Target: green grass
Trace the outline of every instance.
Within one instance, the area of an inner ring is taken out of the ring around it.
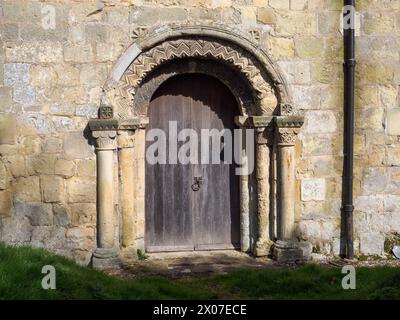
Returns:
[[[135,280],[123,280],[92,269],[79,266],[67,259],[50,253],[44,250],[25,247],[11,247],[0,244],[0,299],[400,299],[400,268],[386,267],[357,269],[357,290],[342,290],[341,285],[342,276],[340,268],[331,268],[314,265],[308,265],[292,269],[268,269],[261,271],[254,271],[246,270],[210,277],[185,280],[168,280],[160,278],[148,277]],[[57,272],[57,290],[42,290],[41,285],[42,276],[41,270],[44,265],[53,265]]]

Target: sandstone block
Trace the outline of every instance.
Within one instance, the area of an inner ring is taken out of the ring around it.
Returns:
[[[96,204],[92,203],[80,203],[78,204],[71,204],[72,225],[76,226],[80,226],[86,224],[91,224],[95,223],[96,219]]]
[[[356,79],[361,83],[368,83],[373,84],[380,83],[384,84],[392,82],[394,78],[394,70],[392,66],[385,64],[368,64],[360,63],[356,71]]]
[[[21,177],[16,179],[13,183],[12,189],[14,197],[22,201],[33,202],[40,202],[41,200],[39,177],[35,176],[28,177]]]
[[[70,62],[85,63],[92,62],[94,59],[94,55],[91,44],[81,45],[74,45],[68,44],[64,49],[64,55],[65,61]]]
[[[313,62],[311,66],[311,73],[312,81],[314,81],[326,84],[331,84],[340,85],[343,80],[343,74],[342,67],[339,62],[335,64],[324,61],[323,63],[317,62]]]
[[[82,66],[80,73],[80,83],[83,85],[100,85],[104,82],[107,77],[108,71],[107,65],[102,64],[100,65],[86,65]]]
[[[387,133],[390,135],[400,135],[400,108],[396,108],[394,109],[388,109],[387,112]]]
[[[8,188],[9,186],[9,176],[6,168],[3,162],[3,161],[0,160],[0,190],[4,190]]]
[[[273,24],[276,22],[276,18],[275,13],[274,11],[268,8],[258,8],[257,11],[257,17],[256,17],[258,22],[264,24]]]
[[[29,173],[34,174],[54,174],[55,170],[55,166],[56,156],[52,154],[42,154],[40,155],[27,158],[27,169]]]
[[[337,130],[337,126],[336,119],[335,115],[333,111],[308,111],[306,114],[306,121],[304,131],[310,133],[335,133]]]
[[[299,35],[306,36],[316,35],[317,31],[317,21],[316,17],[314,13],[298,12],[295,11],[291,12],[285,11],[281,11],[277,13],[276,32],[277,36],[288,36]]]
[[[269,40],[269,47],[272,54],[273,55],[278,58],[285,58],[294,57],[294,43],[292,39],[271,37]]]
[[[52,225],[53,219],[52,207],[51,204],[47,204],[39,202],[37,203],[28,203],[20,201],[15,201],[15,209],[18,214],[22,214],[28,218],[32,226],[48,226]]]
[[[0,190],[0,218],[9,217],[11,216],[12,212],[12,193],[9,191]]]
[[[269,0],[268,2],[270,7],[274,8],[275,9],[284,9],[288,10],[290,7],[290,1],[288,0]]]
[[[14,144],[16,140],[16,120],[15,115],[11,114],[1,114],[0,117],[0,144]]]
[[[384,217],[385,222],[387,225],[390,232],[397,232],[398,229],[399,231],[400,225],[400,196],[396,195],[388,195],[384,196]]]
[[[12,92],[11,88],[7,87],[0,87],[0,112],[5,112],[5,111],[10,109],[12,104]]]
[[[369,233],[364,233],[360,234],[360,251],[362,254],[369,255],[383,255],[384,253],[384,243],[385,239],[384,235],[378,232],[367,232]]]
[[[387,147],[387,165],[392,166],[400,166],[400,145],[396,144],[398,145],[392,145]]]
[[[394,16],[386,13],[368,13],[364,15],[364,25],[363,23],[365,33],[368,34],[381,34],[393,32],[395,27],[395,20]]]
[[[368,194],[373,194],[380,193],[384,191],[387,185],[388,181],[387,173],[386,172],[386,168],[374,167],[369,167],[371,168],[366,168],[363,183],[363,190]]]
[[[8,61],[29,62],[57,62],[62,61],[62,48],[59,42],[50,42],[36,41],[34,42],[25,42],[18,44],[13,45],[6,48],[6,57]]]
[[[71,178],[68,182],[68,202],[73,203],[95,203],[96,199],[96,183],[95,179],[91,178],[85,178]]]
[[[79,176],[83,176],[94,177],[96,174],[96,161],[95,159],[92,159],[88,160],[78,160],[77,163],[77,175]]]
[[[309,37],[298,37],[300,38],[296,38],[295,43],[296,52],[298,57],[303,58],[314,58],[321,57],[323,56],[324,46],[324,42],[323,38]]]
[[[384,108],[377,107],[373,106],[374,107],[366,107],[361,111],[363,112],[359,112],[359,116],[356,119],[356,124],[357,128],[362,129],[370,130],[379,132],[384,130],[384,116],[385,112]]]
[[[64,179],[60,177],[53,175],[41,175],[40,179],[42,198],[44,202],[61,202],[64,200],[66,191],[65,193]]]
[[[43,146],[43,152],[46,153],[60,153],[62,150],[62,139],[54,137],[50,137],[46,139]]]
[[[71,248],[78,249],[89,249],[93,248],[95,239],[95,231],[93,227],[85,226],[83,227],[79,227],[69,228],[66,233],[66,245]]]
[[[80,117],[84,117],[88,119],[92,118],[96,118],[98,114],[98,105],[85,105],[83,106],[77,106],[76,108],[75,115]],[[93,88],[89,93],[90,95],[94,94],[89,98],[92,99],[97,102],[100,100],[100,96],[99,92],[101,92],[101,88]]]
[[[53,204],[53,208],[54,224],[56,226],[68,226],[71,222],[71,215],[70,211],[65,205],[61,204]]]
[[[37,226],[32,229],[32,234],[31,245],[38,247],[44,247],[52,250],[58,248],[65,248],[65,233],[66,233],[65,229],[61,227],[55,228],[51,226]]]
[[[65,178],[69,178],[75,175],[76,170],[76,166],[74,162],[72,160],[58,159],[57,158],[55,165],[55,174],[63,176]]]
[[[288,81],[292,84],[307,84],[310,82],[311,78],[311,74],[310,63],[306,61],[300,61],[302,62],[294,61],[280,61],[278,64],[282,69],[287,77]]]
[[[326,188],[325,179],[303,179],[301,182],[301,200],[304,201],[321,201],[325,200]]]
[[[81,132],[73,132],[69,133],[65,133],[63,141],[64,147],[64,153],[68,159],[80,159],[93,157],[94,155],[93,147],[91,146]]]
[[[35,89],[31,86],[27,85],[15,85],[13,91],[13,95],[14,101],[23,105],[27,105],[30,106],[35,105],[37,101],[36,97],[36,93]]]
[[[25,158],[21,155],[12,155],[8,156],[5,156],[3,159],[5,165],[8,169],[11,174],[14,178],[25,176],[27,173],[25,162]]]
[[[29,71],[30,69],[30,65],[25,63],[7,63],[5,64],[4,65],[4,84],[7,86],[22,85],[20,84],[28,85],[30,81],[30,75]]]

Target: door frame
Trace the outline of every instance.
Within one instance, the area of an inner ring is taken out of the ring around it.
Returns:
[[[215,192],[230,193],[229,204],[231,207],[231,213],[225,212],[230,217],[223,215],[228,219],[232,218],[232,224],[228,231],[223,228],[218,228],[224,235],[224,240],[216,243],[203,243],[205,239],[202,230],[209,230],[210,226],[205,226],[201,223],[203,210],[194,210],[193,201],[199,200],[199,204],[204,206],[204,198],[208,192],[204,193],[206,189],[201,188],[200,195],[198,192],[194,193],[190,190],[188,195],[190,199],[190,203],[188,209],[191,213],[190,218],[191,237],[192,245],[187,245],[178,244],[176,245],[164,245],[153,244],[160,236],[151,228],[150,224],[154,224],[157,219],[158,212],[148,212],[149,209],[147,203],[145,207],[145,248],[146,252],[160,252],[183,251],[227,250],[240,249],[241,247],[239,240],[240,236],[239,205],[239,203],[232,208],[232,202],[236,202],[240,195],[239,188],[239,184],[240,180],[238,176],[233,174],[232,170],[234,171],[237,166],[234,161],[229,167],[228,173],[223,169],[227,175],[226,177],[229,188],[225,190],[215,189]],[[209,75],[208,74],[206,79],[204,73],[196,73],[192,72],[188,73],[183,73],[169,78],[160,84],[150,100],[153,100],[161,88],[165,87],[165,85],[172,86],[172,90],[179,90],[173,93],[174,96],[180,92],[181,85],[176,81],[189,81],[193,80],[197,83],[196,81],[200,81],[201,87],[208,86],[208,90],[217,88],[221,90],[220,94],[216,94],[217,97],[222,97],[229,100],[229,105],[206,105],[202,102],[198,107],[207,109],[210,108],[209,115],[210,116],[219,123],[222,118],[224,124],[220,123],[224,128],[220,126],[216,129],[218,130],[227,129],[224,125],[225,121],[230,122],[228,125],[233,137],[233,131],[235,128],[235,118],[238,114],[239,111],[236,98],[226,85],[225,85],[218,79]],[[203,115],[206,110],[197,110],[197,114],[194,109],[191,109],[186,120],[193,126],[187,127],[187,129],[194,129],[199,120],[203,124],[205,120],[202,117],[198,118],[200,114]],[[150,124],[152,115],[156,117],[157,128],[168,127],[168,120],[162,119],[161,114],[155,115],[151,111],[151,106],[149,103],[149,113],[148,115]],[[155,198],[160,191],[159,188],[149,188],[148,181],[145,181],[145,192],[155,192]],[[213,181],[209,187],[214,183],[219,181],[208,175],[207,181]],[[217,232],[210,236],[213,239],[217,238],[221,241],[221,237],[217,236],[218,232]],[[193,168],[196,166],[204,167],[200,164],[187,164]],[[169,107],[167,113],[174,113],[174,109]],[[232,194],[232,187],[235,183],[235,192]],[[163,93],[163,95],[170,95],[169,91]],[[201,93],[196,91],[191,93],[196,95]],[[213,118],[213,113],[217,113],[217,118]],[[200,134],[200,128],[197,126],[197,133]],[[186,94],[191,90],[186,87]],[[181,105],[182,110],[186,108],[185,106]],[[223,108],[225,107],[230,107],[230,110]],[[162,116],[166,113],[160,111]],[[169,196],[164,194],[164,199]],[[209,219],[213,220],[209,214],[208,216]],[[145,170],[150,169],[146,165]],[[187,179],[193,179],[190,175]],[[147,177],[147,171],[145,171],[145,176]],[[171,116],[174,118],[176,113]],[[152,180],[153,185],[156,181]],[[210,80],[213,85],[210,86]],[[196,88],[200,88],[198,84]],[[196,175],[193,171],[192,175]],[[184,193],[185,189],[181,191]],[[182,78],[181,76],[187,76]],[[200,201],[203,198],[203,202]],[[169,211],[167,210],[167,216]],[[202,226],[197,228],[196,226]],[[225,242],[229,238],[230,240]],[[188,238],[186,240],[190,242]],[[188,97],[188,95],[183,95]]]

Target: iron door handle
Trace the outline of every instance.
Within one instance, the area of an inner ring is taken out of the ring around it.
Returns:
[[[197,191],[200,190],[201,186],[203,182],[202,177],[194,177],[194,181],[192,185],[191,186],[191,187],[193,191]]]

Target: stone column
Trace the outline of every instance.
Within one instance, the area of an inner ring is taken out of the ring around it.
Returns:
[[[133,150],[134,145],[133,132],[126,130],[120,130],[118,133],[118,156],[120,171],[121,195],[121,255],[128,259],[136,257],[135,240],[136,230],[136,226],[134,212],[134,194],[133,190],[134,186],[134,169],[133,165],[134,149]]]
[[[121,219],[122,223],[121,230],[121,256],[125,259],[137,259],[137,250],[144,250],[144,185],[145,165],[144,161],[145,143],[145,129],[148,123],[148,117],[134,117],[136,118],[125,119],[119,123],[118,138],[119,161],[121,180]]]
[[[303,118],[296,116],[284,116],[276,118],[277,141],[278,191],[277,197],[278,203],[278,240],[274,247],[274,256],[278,261],[287,262],[302,259],[303,255],[301,250],[295,238],[294,227],[295,229],[295,172],[296,168],[295,163],[295,144],[299,130],[303,123]]]
[[[114,151],[116,147],[116,136],[117,120],[111,119],[91,119],[89,123],[96,146],[97,180],[97,247],[93,255],[92,263],[94,267],[102,269],[112,267],[119,264],[118,251],[115,245],[115,230],[114,207]]]
[[[269,236],[270,192],[270,178],[269,174],[270,168],[270,148],[273,142],[273,130],[271,130],[273,123],[273,117],[267,116],[254,116],[250,117],[238,117],[235,119],[238,126],[245,128],[250,128],[255,129],[256,138],[255,139],[255,159],[248,159],[255,161],[256,168],[255,169],[256,176],[257,202],[256,225],[255,242],[252,249],[253,254],[257,256],[265,256],[269,254],[272,242]],[[241,202],[246,200],[241,192]],[[249,211],[244,211],[244,208],[240,211],[249,213]],[[242,178],[242,182],[246,182],[248,181]],[[245,218],[249,217],[242,217],[243,221]]]
[[[136,223],[136,234],[135,243],[136,249],[144,252],[145,248],[144,237],[145,239],[145,160],[146,131],[145,128],[147,124],[142,124],[142,126],[135,131],[135,145],[134,168],[135,183],[134,184],[134,191],[135,203],[134,208]]]
[[[261,126],[256,128],[256,170],[257,192],[257,239],[252,253],[256,256],[264,256],[268,255],[272,244],[272,242],[269,236],[270,192],[270,173],[271,149],[272,139],[271,130],[266,126]]]

